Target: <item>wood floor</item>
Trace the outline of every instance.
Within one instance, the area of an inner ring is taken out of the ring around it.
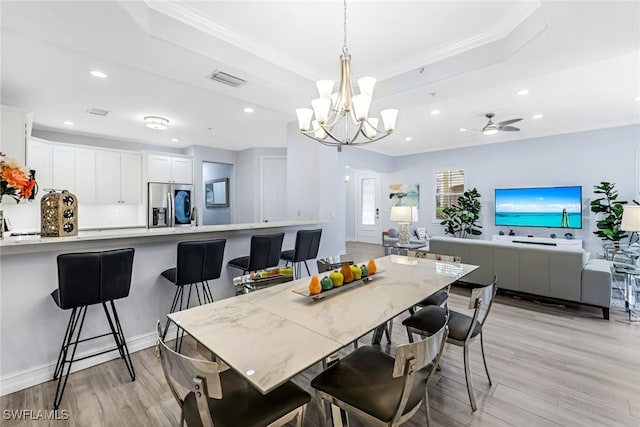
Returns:
[[[485,326],[485,348],[493,384],[489,386],[482,364],[478,342],[471,346],[473,380],[478,406],[477,412],[471,412],[466,391],[461,348],[449,346],[445,349],[440,370],[433,378],[428,390],[433,426],[640,426],[640,324],[629,324],[623,311],[613,310],[610,322],[603,320],[598,309],[579,309],[545,304],[499,295]],[[72,374],[60,408],[69,411],[69,421],[5,421],[6,410],[30,409],[34,411],[50,409],[55,389],[53,381],[0,398],[0,426],[179,426],[179,409],[165,382],[155,350],[151,348],[132,355],[137,377],[136,382],[130,382],[123,362],[119,359]],[[349,243],[348,250],[358,260],[382,255],[381,246]],[[382,349],[393,354],[396,345],[408,341],[400,323],[404,315],[395,320],[391,347],[383,340]],[[463,312],[468,304],[468,290],[454,288],[450,300],[450,308]],[[310,380],[321,370],[318,364],[293,379],[307,390]],[[317,427],[317,411],[313,399],[307,412],[305,427]],[[425,426],[424,410],[420,410],[405,426]],[[186,352],[195,354],[195,345],[186,339]],[[351,426],[367,426],[352,417]],[[371,338],[367,335],[360,342],[367,345]]]

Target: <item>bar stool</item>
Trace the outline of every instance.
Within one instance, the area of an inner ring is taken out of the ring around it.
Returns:
[[[192,288],[194,284],[199,304],[213,302],[213,296],[208,281],[218,279],[221,274],[226,238],[207,240],[178,242],[177,248],[177,260],[176,267],[163,271],[161,275],[177,287],[169,313],[183,310],[184,287],[189,286],[185,309],[189,308]],[[170,320],[167,319],[164,334],[166,335]],[[202,300],[200,296],[199,284],[202,290]],[[176,350],[180,342],[176,340]]]
[[[307,260],[316,259],[318,253],[322,230],[323,229],[317,229],[313,230],[298,230],[296,236],[295,249],[282,251],[280,258],[286,261],[286,263],[292,262],[294,266],[294,275],[297,280],[301,275],[301,263],[304,263],[308,274],[310,276],[309,266],[308,268]]]
[[[228,263],[229,266],[239,269],[243,271],[242,275],[271,267],[276,267],[279,263],[282,245],[284,237],[284,233],[276,233],[265,235],[253,235],[251,239],[249,256],[245,256],[232,259]]]
[[[58,409],[67,383],[72,363],[80,360],[118,350],[133,381],[135,381],[135,373],[115,305],[114,300],[128,297],[130,288],[134,253],[134,248],[95,252],[62,254],[57,257],[58,277],[58,288],[51,293],[54,302],[63,310],[73,309],[71,314],[60,351],[53,378],[58,380],[53,408]],[[88,338],[80,339],[88,305],[102,304],[111,332]],[[75,354],[79,343],[102,337],[113,335],[116,347],[76,359]],[[111,308],[111,314],[108,309],[107,302]],[[72,354],[67,358],[70,350]]]

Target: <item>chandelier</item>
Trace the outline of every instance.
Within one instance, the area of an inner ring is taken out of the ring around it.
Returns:
[[[381,139],[391,134],[394,130],[398,113],[398,109],[387,109],[380,112],[383,124],[383,129],[378,129],[379,118],[368,116],[376,79],[369,76],[358,79],[359,94],[355,95],[351,82],[350,67],[351,58],[347,46],[347,11],[346,0],[344,0],[344,39],[340,61],[340,78],[337,92],[333,92],[334,84],[333,80],[319,80],[316,84],[319,94],[319,98],[313,99],[311,103],[313,108],[300,108],[296,109],[300,132],[304,135],[328,146],[336,147],[340,153],[343,145],[350,145],[354,146],[367,144]],[[360,141],[356,140],[361,137]]]

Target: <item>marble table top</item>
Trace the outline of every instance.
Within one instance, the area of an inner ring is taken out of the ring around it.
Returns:
[[[393,255],[376,259],[379,272],[372,282],[352,288],[323,299],[316,300],[297,294],[292,291],[308,284],[308,277],[255,292],[170,314],[168,316],[189,334],[242,375],[262,393],[267,393],[313,364],[318,362],[394,317],[423,299],[478,268],[472,265]]]

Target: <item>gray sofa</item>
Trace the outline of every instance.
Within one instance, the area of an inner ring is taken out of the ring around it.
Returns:
[[[611,299],[611,285],[612,277],[608,261],[596,259],[587,262],[588,256],[582,248],[569,246],[552,246],[496,241],[465,239],[437,236],[430,239],[430,253],[460,256],[463,263],[478,265],[480,268],[464,278],[465,282],[480,284],[490,283],[496,273],[498,277],[498,288],[565,301],[578,303],[602,308],[604,318],[609,320],[609,310]]]

